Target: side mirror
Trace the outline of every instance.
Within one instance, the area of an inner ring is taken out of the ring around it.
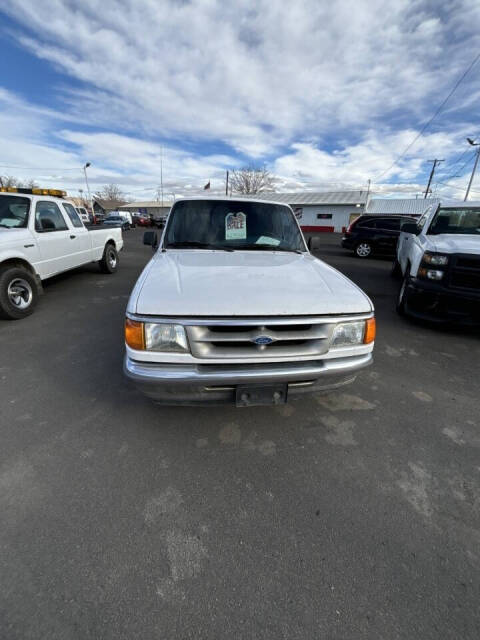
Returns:
[[[143,244],[151,246],[154,251],[158,245],[158,236],[156,232],[152,231],[145,231],[143,237]]]
[[[311,252],[317,250],[321,247],[321,238],[317,236],[313,236],[308,239],[307,244],[308,248]]]
[[[419,229],[416,223],[406,223],[400,228],[401,232],[408,233],[415,235],[418,235],[419,231]]]

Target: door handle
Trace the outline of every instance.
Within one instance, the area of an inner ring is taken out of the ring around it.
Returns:
[[[77,237],[74,235],[70,235],[70,239],[74,239]]]

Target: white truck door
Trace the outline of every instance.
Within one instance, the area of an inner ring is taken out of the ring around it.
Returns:
[[[72,228],[70,235],[71,266],[74,267],[90,262],[92,259],[90,236],[88,231],[81,220],[79,215],[73,205],[67,202],[61,202],[67,216],[67,219]]]
[[[51,276],[71,268],[72,264],[71,253],[71,244],[72,241],[70,237],[73,233],[69,227],[57,203],[51,200],[37,200],[35,207],[35,234],[41,258],[38,268],[41,277],[44,278]]]

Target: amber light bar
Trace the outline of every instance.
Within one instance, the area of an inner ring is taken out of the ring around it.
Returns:
[[[12,187],[0,187],[0,192],[13,193],[32,195],[43,195],[63,198],[67,195],[66,191],[55,189],[32,188]]]

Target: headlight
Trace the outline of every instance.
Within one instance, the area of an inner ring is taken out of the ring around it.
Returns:
[[[187,339],[184,327],[182,325],[158,323],[144,323],[131,320],[127,317],[125,324],[125,340],[128,346],[137,350],[146,350],[172,353],[173,352],[182,353],[189,352]]]
[[[442,279],[444,274],[443,270],[428,269],[422,266],[418,271],[418,277],[426,279],[433,280],[437,281]]]
[[[167,352],[188,352],[188,345],[184,327],[179,325],[156,323],[145,323],[144,327],[145,337],[145,346],[147,350]]]
[[[423,262],[433,265],[446,265],[448,262],[448,256],[446,255],[437,254],[429,252],[425,252],[423,256]]]
[[[356,344],[360,344],[363,343],[365,328],[365,321],[359,321],[357,322],[349,322],[337,324],[333,332],[331,344],[332,347]]]

